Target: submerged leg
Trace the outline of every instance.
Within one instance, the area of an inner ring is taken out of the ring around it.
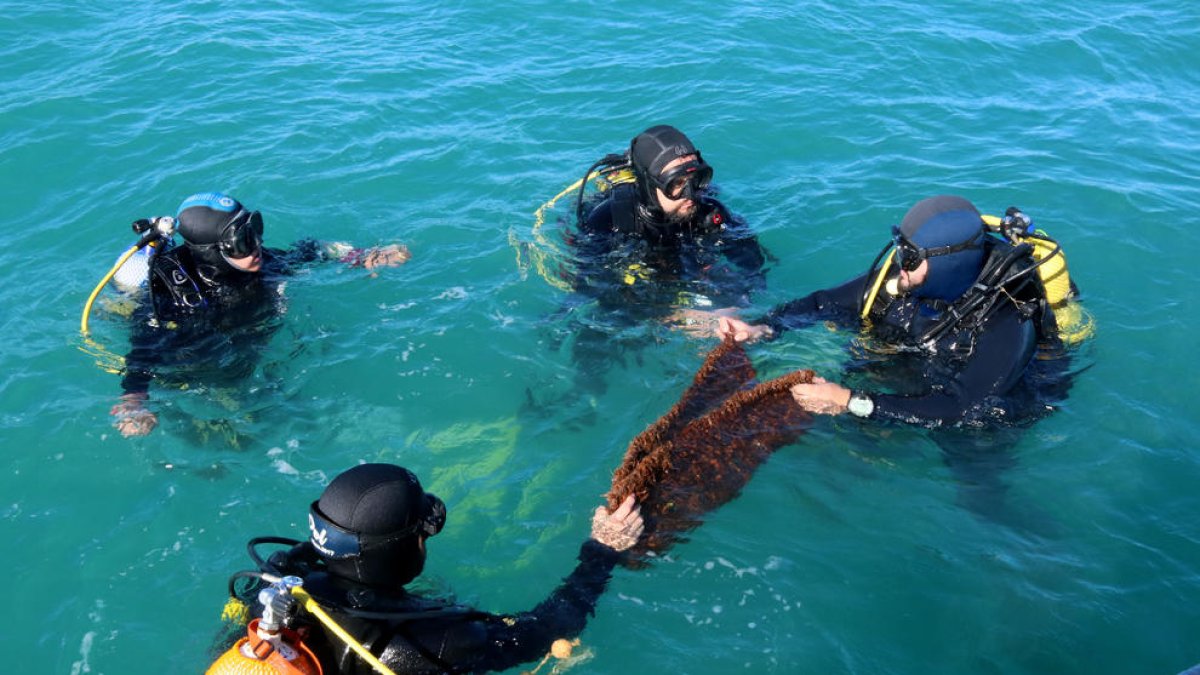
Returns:
[[[1013,451],[1023,432],[1022,428],[1008,427],[999,429],[977,430],[946,430],[934,433],[933,438],[943,452],[943,460],[957,483],[959,504],[980,518],[1022,531],[1043,536],[1052,536],[1057,530],[1057,525],[1051,516],[1030,504],[1013,502],[1007,495],[1009,488],[1003,476],[1017,464]]]

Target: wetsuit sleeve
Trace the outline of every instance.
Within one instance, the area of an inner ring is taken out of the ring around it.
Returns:
[[[164,290],[158,293],[150,292],[143,295],[131,317],[130,349],[125,356],[121,384],[123,394],[147,395],[156,370],[167,361],[163,356],[169,352],[171,342],[186,325],[176,327],[176,331],[161,327],[154,319],[157,313],[155,304],[160,296],[170,297]],[[168,312],[169,308],[164,306],[162,316],[173,318]],[[152,273],[151,285],[158,283]],[[156,265],[160,262],[156,259],[151,265]],[[162,301],[168,306],[170,301]]]
[[[148,395],[149,388],[156,367],[161,364],[158,347],[161,339],[156,330],[149,325],[150,308],[148,302],[144,302],[135,313],[133,317],[133,325],[130,338],[130,351],[126,354],[122,374],[121,387],[124,394]]]
[[[753,323],[764,323],[770,326],[776,335],[786,331],[805,327],[821,320],[831,320],[843,327],[857,326],[859,301],[865,280],[865,276],[860,276],[836,287],[820,290],[795,300],[779,305],[771,310],[768,314]]]
[[[304,266],[336,259],[338,258],[338,244],[322,242],[312,238],[305,238],[295,242],[287,249],[267,249],[267,257],[280,273],[293,273]],[[357,250],[343,244],[346,253]]]
[[[725,223],[726,236],[722,248],[722,254],[736,267],[743,272],[749,274],[760,272],[766,262],[766,255],[756,236],[743,218],[733,213],[719,201],[713,200],[712,205],[716,212],[713,217],[720,217]]]
[[[738,232],[731,240],[726,242],[723,248],[722,253],[733,265],[745,274],[764,280],[754,285],[760,288],[765,285],[765,277],[763,269],[766,259],[762,248],[754,234]]]
[[[353,246],[343,242],[324,242],[309,237],[295,242],[287,249],[268,249],[271,259],[281,273],[293,273],[304,266],[331,261],[342,262],[352,266],[362,265],[366,257],[373,249]]]
[[[926,393],[913,396],[868,393],[875,405],[872,417],[919,424],[950,424],[963,420],[970,410],[992,396],[1002,396],[1012,389],[1022,375],[1036,348],[1036,332],[1031,322],[1020,319],[1014,311],[1005,311],[994,316],[984,325],[984,329],[977,339],[972,352],[948,377],[933,376],[934,386]]]
[[[577,567],[550,596],[530,611],[515,615],[498,624],[493,624],[489,634],[489,653],[485,668],[500,670],[539,658],[546,653],[554,639],[574,637],[581,633],[606,587],[619,556],[612,548],[590,539],[581,546]]]
[[[571,638],[581,633],[607,585],[620,554],[609,547],[590,539],[581,546],[577,567],[548,598],[529,611],[511,615],[488,615],[465,622],[423,627],[411,624],[400,631],[383,655],[386,664],[420,670],[412,660],[414,646],[424,658],[424,667],[434,666],[439,670],[451,672],[475,672],[487,670],[503,670],[538,659],[548,652],[552,641],[561,638]]]

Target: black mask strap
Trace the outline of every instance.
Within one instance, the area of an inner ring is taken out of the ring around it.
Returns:
[[[896,247],[901,269],[908,272],[913,272],[919,267],[922,261],[934,257],[941,256],[979,247],[977,241],[982,234],[982,230],[963,242],[956,244],[936,247],[924,248],[918,246],[906,237],[900,230],[898,226],[892,226],[893,242]]]

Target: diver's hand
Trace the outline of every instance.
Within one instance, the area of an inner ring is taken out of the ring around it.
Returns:
[[[705,338],[715,336],[719,336],[718,325],[721,317],[731,316],[735,310],[731,308],[722,308],[717,310],[683,309],[674,310],[667,320],[668,324],[695,338]]]
[[[722,339],[732,335],[736,342],[753,342],[773,335],[773,331],[769,326],[761,324],[755,325],[749,324],[734,317],[723,316],[718,319],[716,334]]]
[[[835,383],[831,383],[820,377],[814,377],[811,383],[804,383],[793,385],[790,390],[796,403],[809,412],[816,414],[836,415],[846,412],[848,403],[851,395],[851,390]]]
[[[158,422],[156,414],[147,409],[144,404],[147,395],[132,393],[123,395],[120,402],[112,407],[110,413],[115,419],[113,426],[125,437],[148,435],[156,427]]]
[[[604,506],[597,507],[592,520],[592,538],[599,542],[619,552],[627,550],[636,544],[644,530],[644,522],[633,496],[629,495],[611,515]]]
[[[370,248],[362,254],[361,265],[371,272],[378,267],[394,267],[405,263],[411,258],[411,254],[407,247],[399,244],[394,244],[387,246]]]

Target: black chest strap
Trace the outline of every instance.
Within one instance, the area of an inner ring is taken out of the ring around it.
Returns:
[[[169,320],[177,316],[194,314],[207,307],[207,299],[196,280],[179,258],[177,250],[173,250],[156,257],[151,271],[150,290],[152,304],[157,320]]]

